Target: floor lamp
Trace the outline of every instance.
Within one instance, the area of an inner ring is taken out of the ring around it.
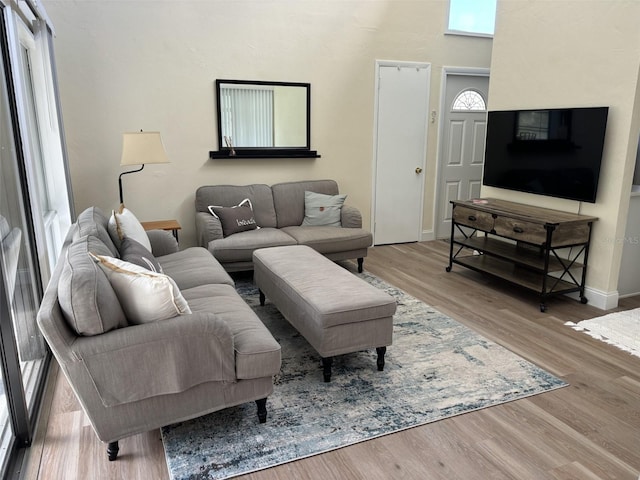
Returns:
[[[121,162],[120,166],[131,165],[142,165],[139,169],[132,170],[121,173],[118,180],[119,184],[119,192],[120,204],[124,203],[123,199],[122,176],[128,174],[138,172],[142,170],[146,164],[169,163],[160,134],[159,132],[128,132],[123,134],[123,142]]]

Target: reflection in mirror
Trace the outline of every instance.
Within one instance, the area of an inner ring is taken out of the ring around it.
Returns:
[[[285,156],[317,156],[315,152],[310,152],[310,83],[274,82],[235,80],[216,80],[216,91],[219,152],[212,152],[216,157],[237,155],[270,156],[285,154]]]

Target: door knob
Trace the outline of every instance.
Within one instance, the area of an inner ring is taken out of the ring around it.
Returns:
[[[420,174],[422,172],[422,168],[420,167],[416,167],[415,172],[416,174]]]

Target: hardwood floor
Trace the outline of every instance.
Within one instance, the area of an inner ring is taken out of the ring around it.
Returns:
[[[565,298],[548,300],[546,313],[540,313],[537,296],[456,266],[450,274],[444,271],[448,261],[448,244],[440,241],[371,248],[365,263],[366,269],[521,356],[569,382],[569,387],[521,400],[455,417],[241,477],[248,480],[295,479],[552,479],[638,479],[640,471],[640,359],[565,326],[566,320],[575,322],[605,314],[602,310]],[[120,456],[116,462],[107,462],[104,444],[98,441],[64,378],[53,366],[41,417],[41,430],[30,450],[24,478],[45,480],[54,479],[169,479],[160,434],[157,430],[125,439],[120,442]],[[640,296],[621,300],[619,310],[640,307]]]

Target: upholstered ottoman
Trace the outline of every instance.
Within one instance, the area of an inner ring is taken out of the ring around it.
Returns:
[[[295,245],[260,249],[253,252],[254,280],[260,291],[260,302],[263,306],[267,296],[283,315],[304,337],[322,357],[325,383],[330,381],[333,356],[376,347],[378,370],[383,371],[386,346],[392,345],[393,315],[396,310],[396,303],[394,298],[364,281],[306,245]]]

